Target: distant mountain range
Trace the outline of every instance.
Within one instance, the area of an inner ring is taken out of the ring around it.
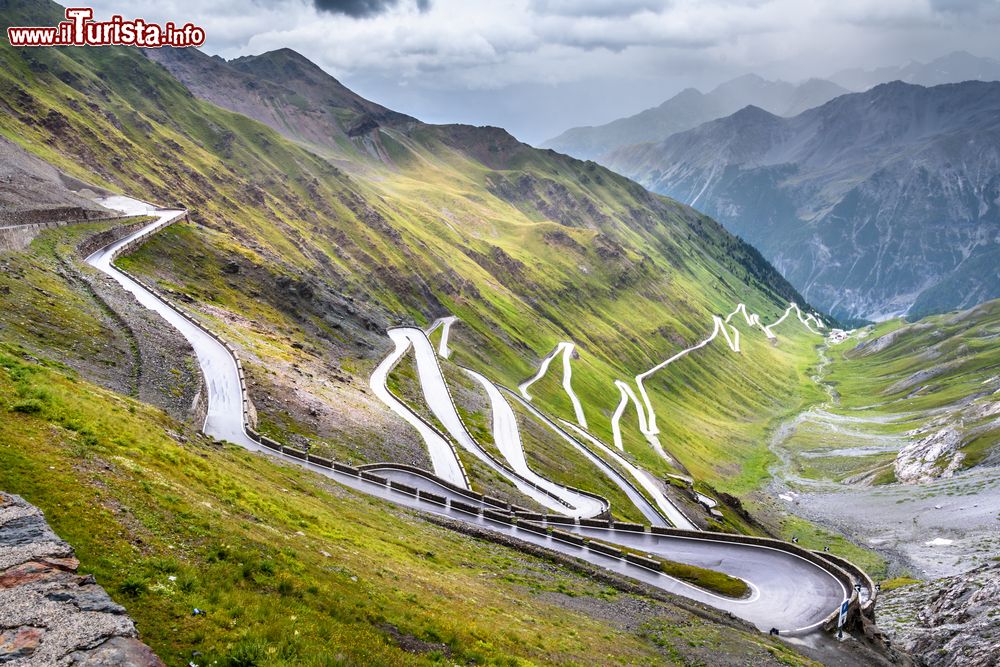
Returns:
[[[686,131],[706,122],[727,116],[747,106],[756,106],[778,116],[790,117],[847,93],[865,91],[876,85],[896,80],[927,86],[971,80],[1000,81],[1000,61],[974,56],[966,52],[955,52],[926,63],[912,62],[904,66],[883,67],[870,70],[858,69],[843,70],[826,79],[814,78],[798,84],[781,81],[770,81],[751,73],[721,84],[706,95],[693,88],[685,89],[657,107],[598,126],[572,128],[545,142],[542,146],[583,159],[590,159],[604,163],[603,156],[618,148],[634,144],[660,141],[675,133]]]
[[[918,315],[971,305],[1000,295],[1000,83],[973,81],[930,88],[898,82],[880,85],[866,92],[844,95],[789,119],[753,106],[658,142],[622,148],[605,157],[607,165],[651,188],[705,211],[761,250],[807,299],[844,320],[879,319],[898,314]]]
[[[851,91],[864,91],[879,84],[897,80],[925,86],[930,86],[974,80],[985,81],[1000,81],[1000,61],[990,58],[978,57],[963,51],[954,52],[926,63],[912,62],[903,66],[882,67],[870,70],[856,69],[843,70],[828,78],[833,82]]]
[[[728,115],[748,105],[755,105],[778,115],[789,116],[819,105],[849,91],[832,82],[815,78],[798,85],[780,81],[768,81],[756,75],[749,74],[729,81],[704,94],[693,88],[686,89],[659,105],[630,117],[619,119],[601,126],[573,128],[546,142],[542,146],[583,159],[599,160],[603,155],[619,147],[638,143],[658,141],[672,134],[688,130],[708,121]]]

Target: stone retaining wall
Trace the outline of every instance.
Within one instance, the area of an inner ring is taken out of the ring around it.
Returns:
[[[85,258],[94,252],[136,231],[149,224],[148,220],[141,219],[126,225],[119,225],[95,234],[82,241],[77,247],[77,253],[81,256]],[[122,216],[125,217],[134,217],[132,216]]]
[[[68,225],[110,219],[105,212],[83,209],[79,207],[58,207],[58,208],[13,212],[0,211],[0,251],[12,251],[25,249],[37,235],[43,231]]]

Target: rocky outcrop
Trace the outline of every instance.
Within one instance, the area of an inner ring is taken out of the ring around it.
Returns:
[[[900,450],[894,463],[894,470],[897,480],[904,483],[916,483],[940,477],[951,477],[960,468],[964,455],[959,450],[963,443],[962,431],[951,425],[944,425],[918,440],[907,445]]]
[[[996,619],[996,611],[1000,606],[1000,563],[992,563],[963,574],[886,592],[879,597],[879,624],[893,636],[895,644],[912,655],[918,664],[927,667],[985,667],[1000,664],[1000,625]]]
[[[66,666],[161,667],[165,664],[144,644],[138,640],[135,624],[127,615],[124,608],[112,600],[92,575],[82,576],[77,573],[79,563],[72,548],[55,534],[47,524],[41,511],[20,498],[0,492],[0,664],[5,667]]]
[[[917,428],[906,433],[907,438],[917,438],[900,450],[894,462],[894,470],[897,480],[903,483],[916,483],[953,476],[962,468],[965,455],[961,448],[984,434],[993,433],[1000,424],[1000,400],[995,400],[990,389],[973,396],[970,401],[961,401],[946,408],[942,415]]]

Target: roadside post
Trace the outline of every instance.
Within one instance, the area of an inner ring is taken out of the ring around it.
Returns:
[[[845,599],[842,603],[840,607],[838,622],[838,630],[837,639],[843,639],[843,631],[842,629],[845,623],[849,607],[849,599]]]

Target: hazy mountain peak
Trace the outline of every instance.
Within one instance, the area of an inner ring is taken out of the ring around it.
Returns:
[[[701,99],[705,97],[704,93],[693,87],[689,87],[684,89],[671,98],[667,99],[656,108],[662,108],[676,102],[681,101],[693,102]]]
[[[914,61],[902,66],[890,66],[871,69],[855,68],[840,71],[830,77],[831,81],[851,90],[864,91],[886,81],[897,80],[920,85],[930,86],[974,80],[985,81],[1000,81],[1000,62],[992,58],[976,56],[966,51],[955,51],[925,63]]]
[[[792,85],[781,81],[769,81],[758,75],[752,73],[748,73],[722,83],[717,86],[709,93],[710,95],[731,94],[735,92],[751,91],[764,87],[788,86]]]
[[[922,314],[971,305],[1000,295],[1000,246],[995,241],[1000,225],[1000,82],[971,81],[927,87],[895,80],[863,92],[844,95],[794,117],[785,119],[753,106],[654,144],[622,148],[609,156],[610,167],[663,194],[692,203],[759,248],[807,298],[843,320],[878,319],[901,314]]]
[[[745,122],[764,121],[778,118],[778,116],[767,111],[756,105],[750,104],[740,109],[732,115],[733,121]]]
[[[672,134],[691,129],[705,122],[731,114],[748,105],[754,105],[772,114],[790,116],[823,103],[847,91],[834,83],[817,79],[798,85],[782,81],[770,81],[756,74],[750,73],[717,85],[711,92],[704,94],[694,88],[687,88],[656,107],[597,127],[579,127],[568,130],[558,137],[546,142],[542,145],[584,159],[595,159],[599,161],[616,149],[628,145],[661,141]]]

